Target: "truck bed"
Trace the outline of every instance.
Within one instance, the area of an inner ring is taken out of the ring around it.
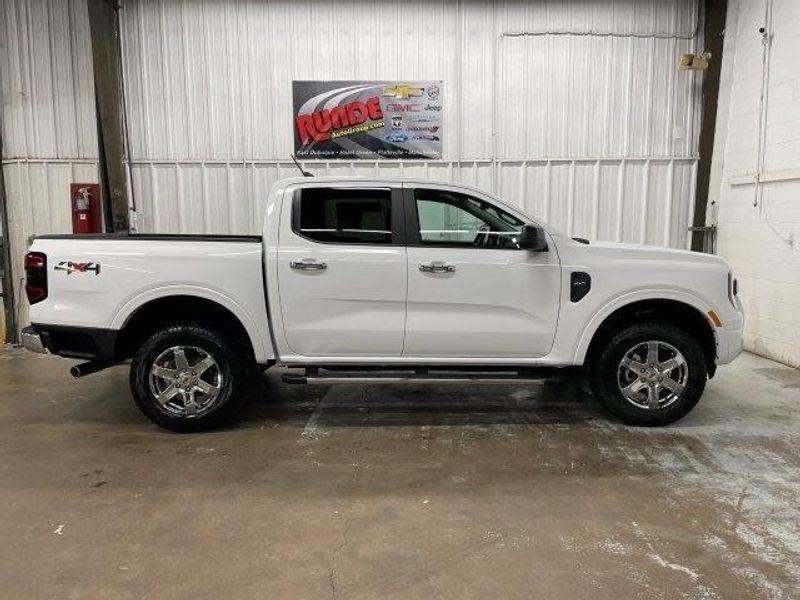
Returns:
[[[37,331],[52,332],[51,339],[80,339],[78,333],[103,342],[89,345],[88,353],[103,354],[98,346],[113,346],[113,337],[144,307],[160,299],[181,297],[211,301],[225,308],[240,321],[248,334],[258,362],[266,362],[274,356],[269,334],[263,271],[263,248],[260,235],[97,234],[93,235],[46,235],[35,239],[30,250],[46,255],[48,297],[30,307],[31,324]],[[82,355],[73,351],[75,357]]]

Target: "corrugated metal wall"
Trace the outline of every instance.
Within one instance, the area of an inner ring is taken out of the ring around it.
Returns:
[[[0,4],[0,89],[2,93],[2,127],[3,147],[2,166],[5,178],[12,255],[15,259],[13,273],[18,323],[27,323],[27,310],[21,284],[23,277],[22,258],[27,248],[29,237],[36,234],[71,231],[69,188],[71,182],[98,181],[98,158],[91,48],[86,0],[3,0]]]
[[[444,81],[444,157],[441,161],[304,163],[311,172],[426,176],[464,181],[494,191],[575,236],[685,247],[692,205],[700,115],[701,75],[675,70],[680,53],[703,50],[696,0],[673,0],[434,2],[390,0],[386,2],[123,0],[121,14],[123,58],[131,152],[131,185],[144,232],[258,232],[263,201],[273,181],[298,173],[288,157],[292,149],[291,84],[292,79],[440,79]],[[14,254],[21,257],[29,235],[69,230],[68,182],[97,179],[97,149],[90,44],[85,0],[2,0],[0,75],[2,79],[4,157]]]
[[[263,197],[276,178],[297,173],[287,156],[292,152],[291,80],[296,79],[440,79],[444,81],[444,156],[442,161],[325,163],[304,163],[312,172],[414,175],[466,181],[497,192],[575,236],[685,247],[695,177],[701,77],[675,70],[680,53],[702,49],[696,3],[690,0],[589,2],[441,2],[325,3],[306,0],[295,2],[126,2],[122,22],[132,156],[133,187],[144,231],[257,232]]]

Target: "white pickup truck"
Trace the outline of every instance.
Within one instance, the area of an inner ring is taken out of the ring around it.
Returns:
[[[283,379],[290,383],[340,380],[418,378],[449,380],[542,377],[568,366],[586,366],[593,391],[611,413],[628,424],[665,425],[685,416],[695,406],[717,365],[731,362],[741,352],[743,320],[736,283],[726,262],[717,256],[652,247],[588,242],[567,237],[540,221],[480,190],[457,184],[412,179],[298,178],[277,182],[268,197],[262,236],[154,235],[54,235],[37,237],[25,259],[31,323],[21,334],[26,349],[89,361],[71,368],[78,377],[130,359],[132,396],[145,415],[159,425],[179,432],[206,429],[219,424],[244,397],[248,378],[254,370],[278,364],[289,368]]]

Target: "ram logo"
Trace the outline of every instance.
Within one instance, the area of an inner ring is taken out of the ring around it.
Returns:
[[[95,276],[99,275],[101,266],[100,263],[89,262],[85,263],[68,261],[62,261],[53,267],[55,271],[65,271],[69,275],[73,273],[79,273],[94,272]]]

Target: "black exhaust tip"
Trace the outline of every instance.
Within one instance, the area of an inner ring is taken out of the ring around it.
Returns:
[[[98,372],[107,368],[112,365],[104,362],[94,361],[89,361],[71,367],[70,374],[75,378],[79,378]]]

